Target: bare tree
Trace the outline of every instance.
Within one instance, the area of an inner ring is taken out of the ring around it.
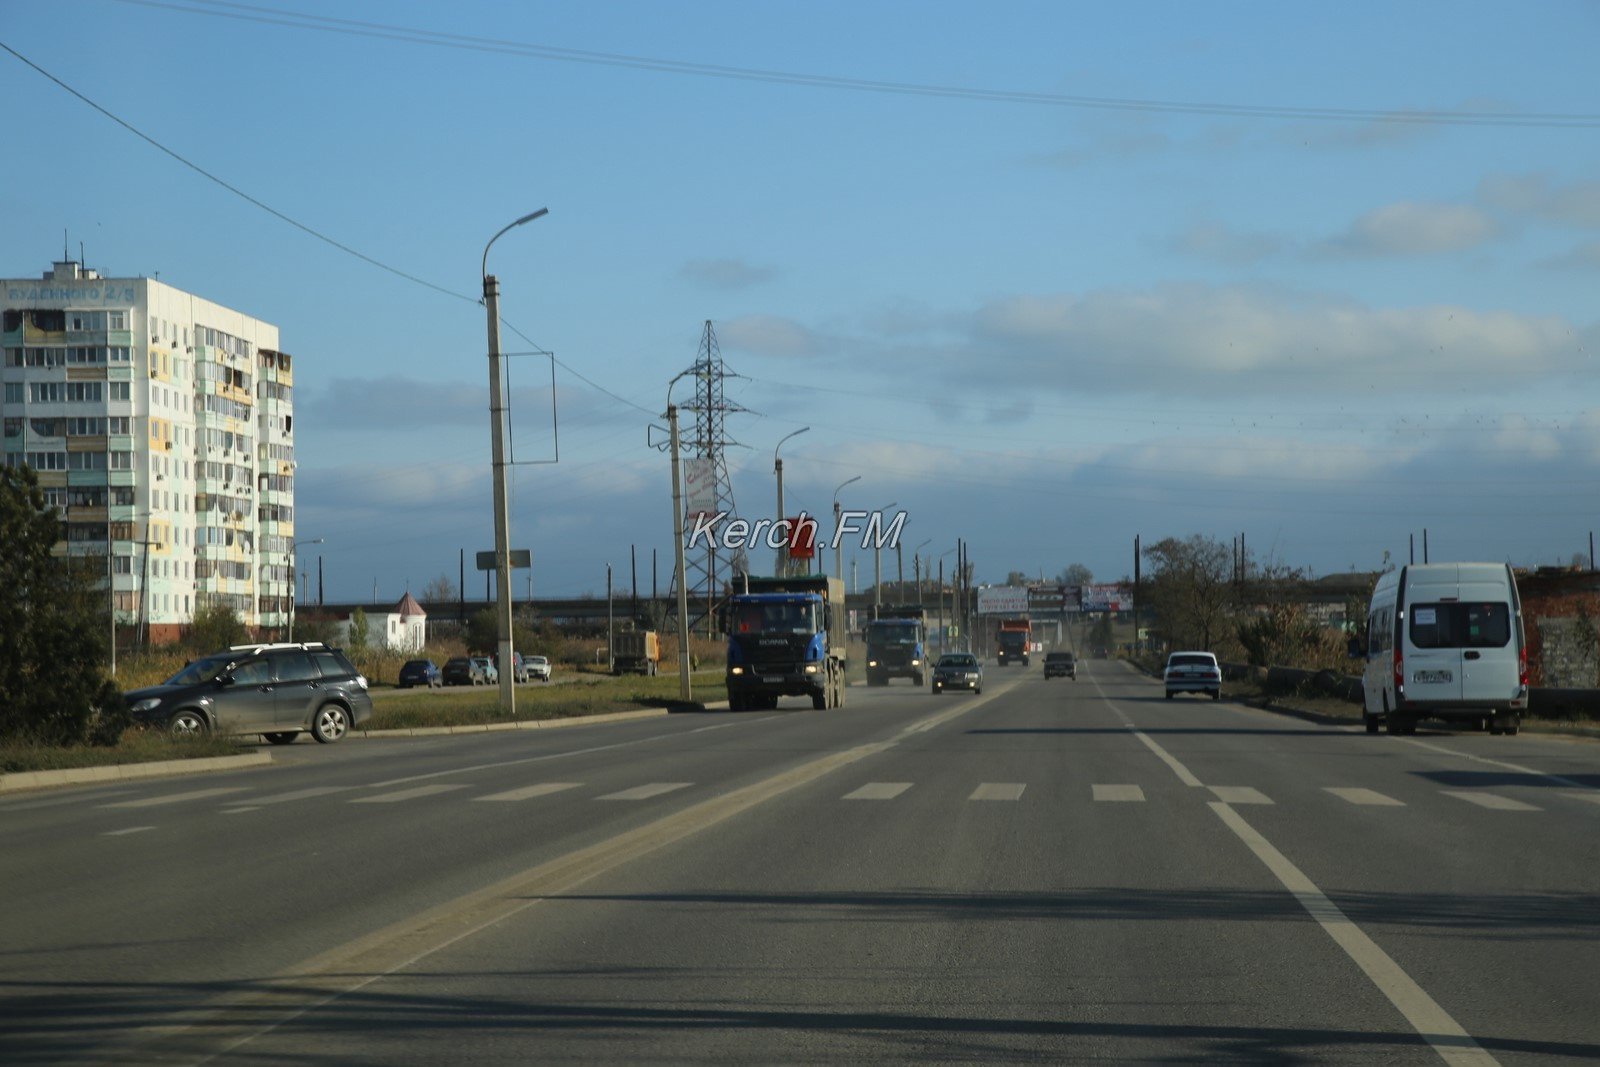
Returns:
[[[1092,584],[1094,579],[1093,572],[1084,564],[1075,562],[1069,565],[1061,571],[1057,578],[1058,583],[1064,586],[1080,586]]]
[[[1238,589],[1231,583],[1233,558],[1231,547],[1199,534],[1184,540],[1169,537],[1142,550],[1150,571],[1145,597],[1166,637],[1176,646],[1210,650],[1220,639],[1233,634],[1238,612]]]
[[[448,574],[442,574],[425,585],[420,599],[426,604],[440,604],[457,602],[458,596],[457,586]]]

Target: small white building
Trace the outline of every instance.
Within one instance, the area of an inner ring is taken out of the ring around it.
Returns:
[[[384,614],[372,613],[367,616],[368,631],[366,643],[368,647],[384,647],[395,652],[419,652],[424,648],[426,637],[426,611],[408,591],[396,605],[393,611]],[[351,632],[351,618],[347,618],[337,623],[341,644],[350,648],[354,642]]]

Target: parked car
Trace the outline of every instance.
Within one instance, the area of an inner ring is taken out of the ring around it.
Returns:
[[[462,685],[478,685],[485,684],[487,677],[475,659],[470,657],[452,657],[445,665],[442,671],[442,683],[447,686]]]
[[[1076,658],[1074,653],[1069,651],[1047,652],[1044,663],[1044,677],[1048,679],[1057,676],[1066,677],[1075,680],[1076,676]]]
[[[947,688],[960,688],[971,689],[975,694],[981,693],[982,667],[976,656],[970,653],[948,653],[941,656],[935,665],[932,678],[932,689],[935,694],[941,693]]]
[[[1221,680],[1220,667],[1214,653],[1199,651],[1180,651],[1169,654],[1164,672],[1165,696],[1170,700],[1177,692],[1194,692],[1209,693],[1214,700],[1220,700]]]
[[[493,659],[487,655],[478,657],[472,657],[472,663],[478,668],[484,679],[484,684],[493,685],[499,685],[499,673]]]
[[[546,656],[529,656],[526,661],[530,676],[547,683],[551,680],[551,664]]]
[[[301,732],[308,732],[320,743],[336,742],[371,715],[372,707],[367,680],[340,651],[319,643],[284,643],[235,646],[194,661],[160,685],[133,690],[125,695],[133,720],[183,737],[209,733],[260,734],[273,744],[291,744]]]
[[[531,680],[531,675],[527,663],[527,657],[517,652],[513,652],[511,672],[514,684],[521,684]],[[499,665],[499,657],[498,653],[490,659],[497,669]]]
[[[420,659],[406,662],[399,671],[397,682],[397,688],[409,688],[416,686],[438,687],[443,685],[442,671],[432,660]]]

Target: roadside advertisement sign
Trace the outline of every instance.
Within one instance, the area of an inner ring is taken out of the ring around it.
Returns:
[[[692,520],[701,516],[714,514],[716,510],[716,487],[714,462],[708,458],[691,458],[683,461],[683,488],[686,517]]]
[[[814,518],[804,515],[788,519],[788,556],[792,559],[812,559],[816,556],[815,544],[818,525]]]
[[[1126,586],[1119,584],[1095,584],[1081,586],[1081,610],[1085,612],[1112,612],[1129,611],[1133,609],[1132,591]]]
[[[1029,610],[1029,591],[1027,587],[1015,586],[1003,586],[981,588],[977,590],[977,610],[980,615],[1013,614],[1026,614]]]

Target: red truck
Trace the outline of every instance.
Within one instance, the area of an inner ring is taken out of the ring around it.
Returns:
[[[1024,619],[1003,619],[999,621],[997,630],[998,662],[999,666],[1005,666],[1014,661],[1019,661],[1024,667],[1028,665],[1031,646],[1031,620]]]

